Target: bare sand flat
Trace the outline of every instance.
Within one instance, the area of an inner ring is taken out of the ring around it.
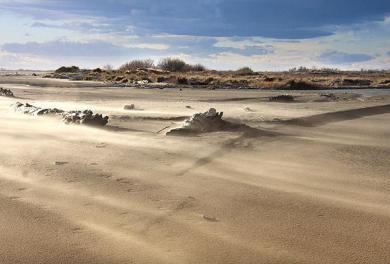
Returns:
[[[390,96],[356,97],[342,94],[340,100],[319,102],[317,93],[293,92],[300,99],[295,103],[275,103],[266,99],[275,92],[203,90],[109,88],[71,82],[55,82],[21,78],[2,80],[0,86],[12,89],[16,98],[0,98],[0,264],[31,263],[244,263],[268,263],[390,264]],[[189,137],[167,137],[163,132],[180,125],[185,118],[212,107],[224,112],[226,120],[248,124],[259,132],[249,135],[238,131],[218,132]],[[90,109],[110,116],[110,124],[102,129],[64,124],[55,118],[33,117],[12,112],[9,106],[17,101],[70,110]],[[133,111],[122,110],[125,104],[136,104]]]

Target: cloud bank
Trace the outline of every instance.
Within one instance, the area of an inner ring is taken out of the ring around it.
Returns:
[[[288,65],[323,66],[333,65],[346,68],[376,67],[385,68],[389,51],[384,49],[390,45],[390,1],[380,0],[347,0],[343,1],[329,0],[195,0],[191,1],[167,0],[97,0],[93,1],[59,0],[0,0],[0,30],[4,32],[0,42],[0,49],[5,53],[20,56],[36,56],[45,61],[76,61],[84,57],[103,62],[108,60],[125,61],[132,58],[178,56],[197,62],[206,63],[219,68],[242,66],[248,64],[259,69],[285,69]],[[5,58],[0,56],[0,66],[7,67]],[[236,61],[228,63],[233,57]]]

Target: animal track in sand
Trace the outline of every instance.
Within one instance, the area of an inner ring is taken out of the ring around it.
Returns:
[[[101,173],[103,174],[99,174],[98,177],[104,178],[108,179],[112,177],[112,175]]]
[[[135,184],[125,178],[117,178],[116,181],[120,183],[125,184],[133,185]]]
[[[203,219],[204,219],[210,222],[218,222],[219,221],[216,217],[207,215],[202,215]]]
[[[53,164],[57,166],[60,166],[69,164],[69,162],[61,161],[55,161]]]
[[[71,229],[73,233],[80,233],[83,229],[79,227],[76,227]]]
[[[80,181],[73,179],[66,179],[67,184],[68,183],[71,183],[80,182]]]

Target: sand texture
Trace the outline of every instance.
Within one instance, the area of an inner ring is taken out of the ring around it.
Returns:
[[[267,264],[315,263],[332,264],[390,264],[390,95],[363,96],[340,94],[336,99],[309,92],[291,92],[296,98],[296,102],[270,102],[268,98],[280,93],[255,91],[183,89],[145,89],[100,87],[98,83],[92,85],[39,79],[31,83],[27,78],[9,77],[0,86],[12,90],[16,98],[0,97],[0,264],[154,263]],[[103,128],[67,125],[55,118],[25,115],[14,112],[10,106],[17,101],[67,111],[87,109],[110,116],[109,123]],[[202,113],[213,107],[224,113],[223,118],[240,129],[184,136],[166,136],[167,131],[180,127],[185,119],[196,113]],[[132,104],[135,109],[125,110],[123,106]]]

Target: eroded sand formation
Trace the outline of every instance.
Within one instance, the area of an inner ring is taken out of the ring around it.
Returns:
[[[259,130],[251,127],[245,124],[238,124],[221,119],[223,118],[223,112],[219,112],[214,108],[210,108],[209,110],[203,113],[196,113],[190,118],[184,121],[183,125],[179,128],[175,128],[167,132],[166,135],[171,136],[177,136],[194,135],[204,133],[223,131],[238,132],[242,132],[253,135],[258,134]],[[263,134],[269,134],[267,133],[263,132]]]
[[[0,87],[0,96],[10,97],[14,97],[14,96],[13,92],[9,89],[7,89]]]
[[[192,134],[210,132],[222,130],[228,126],[228,124],[226,121],[222,120],[223,112],[217,112],[215,108],[210,108],[207,112],[194,114],[191,118],[186,120],[181,128],[177,128],[172,130],[167,133],[167,135],[179,135]]]
[[[24,104],[17,102],[12,106],[15,112],[20,112],[31,115],[36,116],[48,115],[57,116],[61,116],[64,123],[69,124],[80,124],[92,126],[104,126],[108,123],[109,117],[101,114],[94,114],[91,110],[77,111],[66,111],[55,108],[45,108],[37,107],[28,103]]]

